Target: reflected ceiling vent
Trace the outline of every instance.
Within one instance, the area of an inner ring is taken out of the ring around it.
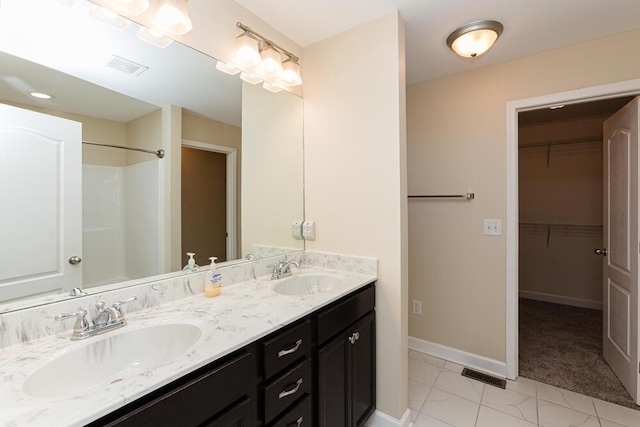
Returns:
[[[114,54],[110,61],[106,65],[106,66],[130,75],[138,76],[150,68],[145,66],[123,58],[115,55]]]

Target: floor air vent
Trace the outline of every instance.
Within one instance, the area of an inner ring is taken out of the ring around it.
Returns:
[[[486,374],[473,370],[466,368],[464,368],[462,372],[462,376],[477,380],[484,383],[498,387],[504,389],[506,388],[506,380],[502,379]]]

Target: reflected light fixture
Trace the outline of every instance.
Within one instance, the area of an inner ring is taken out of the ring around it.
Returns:
[[[503,30],[503,26],[500,22],[492,20],[477,20],[469,23],[453,31],[448,37],[446,41],[448,47],[461,57],[471,58],[479,56],[489,50],[501,34]]]
[[[141,14],[146,11],[149,7],[149,0],[104,0],[108,5],[112,6],[112,8],[118,11],[137,16]]]
[[[52,96],[48,94],[40,92],[32,92],[29,94],[33,97],[40,99],[52,99]]]
[[[154,24],[160,31],[176,35],[182,35],[192,30],[193,26],[188,13],[188,9],[187,0],[160,0],[160,5],[154,16],[153,21]]]
[[[98,21],[119,30],[122,30],[128,27],[131,23],[131,21],[124,17],[111,10],[96,5],[89,11],[89,16]]]
[[[238,21],[237,26],[244,32],[236,38],[236,49],[231,58],[231,65],[219,60],[216,66],[217,70],[233,75],[241,71],[240,78],[248,83],[255,84],[264,82],[263,88],[272,92],[279,92],[285,88],[301,85],[302,81],[300,74],[299,58],[295,55],[262,36]]]
[[[173,41],[171,38],[167,37],[160,33],[151,29],[147,28],[143,26],[140,26],[136,34],[138,38],[159,48],[164,48],[170,45]]]

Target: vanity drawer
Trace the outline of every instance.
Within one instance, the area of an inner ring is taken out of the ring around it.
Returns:
[[[330,308],[323,311],[317,315],[318,345],[322,344],[332,337],[346,328],[375,308],[375,289],[373,285],[369,286],[355,294],[346,298],[342,301],[339,301]]]
[[[275,380],[269,385],[264,388],[264,408],[265,424],[269,423],[279,414],[297,400],[310,394],[312,389],[311,378],[311,359],[306,359],[305,361]]]
[[[289,328],[284,332],[273,337],[263,342],[264,366],[264,376],[266,380],[272,376],[310,353],[312,336],[311,322],[308,320],[303,321],[305,322]]]
[[[271,427],[312,427],[312,416],[311,397],[307,396],[284,415],[277,420]]]
[[[243,351],[241,353],[212,368],[201,370],[194,376],[189,376],[188,380],[177,384],[173,383],[114,412],[108,416],[93,423],[89,426],[108,426],[129,427],[171,425],[177,425],[185,427],[198,426],[242,398],[253,394],[252,390],[255,372],[253,355],[249,352]],[[248,399],[250,405],[252,400]]]

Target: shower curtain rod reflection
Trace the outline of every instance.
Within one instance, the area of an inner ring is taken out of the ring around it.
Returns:
[[[147,153],[156,155],[159,158],[163,158],[165,154],[165,151],[161,149],[156,151],[137,148],[122,146],[107,144],[90,141],[83,140],[82,143],[85,144],[106,147],[115,148],[135,151]]]

